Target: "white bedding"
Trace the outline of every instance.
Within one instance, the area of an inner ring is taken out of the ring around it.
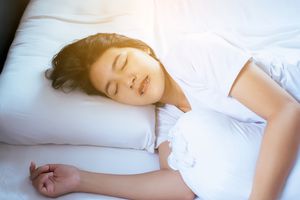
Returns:
[[[81,169],[91,171],[118,174],[131,174],[147,172],[159,169],[158,155],[139,150],[101,147],[64,145],[50,145],[28,146],[19,146],[0,144],[0,200],[39,200],[48,199],[38,194],[31,184],[29,178],[29,172],[28,167],[31,161],[36,161],[38,165],[49,163],[58,163],[74,165]],[[121,199],[106,196],[82,193],[74,193],[65,196],[59,197],[60,200],[103,200]]]
[[[20,68],[21,72],[25,74],[40,73],[48,66],[40,66],[41,62],[49,66],[51,56],[66,42],[97,32],[117,32],[142,39],[152,45],[159,57],[166,53],[171,44],[181,35],[185,34],[212,31],[226,38],[231,42],[239,46],[246,48],[253,53],[273,54],[284,57],[290,62],[298,62],[300,53],[300,0],[255,0],[251,1],[235,0],[220,1],[216,0],[163,0],[149,0],[145,8],[135,15],[131,15],[125,12],[121,14],[117,13],[122,7],[122,0],[118,1],[88,0],[82,1],[76,0],[32,0],[18,29],[16,38],[10,51],[3,73],[15,73],[16,68]],[[59,145],[20,146],[0,144],[0,199],[19,200],[26,200],[47,199],[36,193],[27,178],[28,174],[28,166],[31,160],[36,160],[38,165],[52,162],[73,164],[83,169],[101,172],[114,173],[136,173],[154,170],[159,168],[157,154],[151,154],[143,150],[123,149],[102,147]],[[28,91],[24,90],[22,94],[26,101],[19,101],[19,99],[10,99],[9,92],[0,97],[8,102],[14,102],[14,104],[0,105],[2,112],[0,116],[0,132],[4,126],[6,112],[13,112],[20,107],[33,108],[32,100],[39,97],[33,96],[27,97]],[[57,199],[69,200],[116,199],[100,195],[85,194],[70,194]],[[21,79],[12,79],[12,84],[7,87],[15,89],[24,84]],[[139,10],[138,1],[128,1],[133,11]],[[25,125],[15,127],[22,135],[22,129]],[[41,86],[37,84],[32,90],[39,90]],[[119,26],[111,26],[112,21]],[[19,112],[18,119],[23,117]],[[15,122],[10,121],[12,127]],[[48,49],[47,45],[53,47]]]

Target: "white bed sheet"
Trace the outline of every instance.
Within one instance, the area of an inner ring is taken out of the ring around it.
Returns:
[[[153,154],[142,150],[126,149],[88,146],[56,145],[19,146],[3,144],[0,143],[0,200],[39,200],[50,199],[40,195],[33,187],[28,177],[29,173],[28,168],[31,161],[36,161],[37,165],[52,163],[71,164],[81,169],[96,172],[118,174],[133,174],[153,171],[159,169],[159,163],[157,154]],[[105,200],[122,199],[101,195],[82,193],[73,193],[57,198],[60,200]]]
[[[227,0],[223,1],[215,0],[166,0],[162,1],[158,0],[154,0],[155,6],[155,32],[158,43],[159,49],[162,55],[166,53],[170,47],[181,35],[207,32],[213,32],[226,39],[233,44],[246,49],[252,53],[266,53],[273,54],[277,56],[284,56],[294,62],[299,59],[300,51],[300,1],[296,0],[253,0],[249,1],[237,0]]]

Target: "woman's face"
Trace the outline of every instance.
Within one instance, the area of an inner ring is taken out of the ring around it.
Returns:
[[[134,48],[129,48],[111,48],[105,51],[101,57],[93,64],[91,65],[90,72],[90,79],[94,87],[101,92],[105,94],[110,98],[119,102],[132,105],[149,105],[158,102],[163,96],[165,85],[165,79],[164,72],[159,62],[144,51]]]

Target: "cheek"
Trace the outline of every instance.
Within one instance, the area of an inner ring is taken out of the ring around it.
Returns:
[[[153,99],[153,101],[159,101],[161,98],[163,94],[164,89],[162,85],[163,84],[156,84],[158,85],[153,85],[150,91],[149,92],[149,97]]]
[[[148,105],[152,103],[153,103],[154,98],[153,92],[149,92],[149,94],[148,95],[140,96],[133,92],[128,92],[128,93],[121,95],[120,95],[113,100],[115,100],[121,103],[122,103],[130,105]]]
[[[112,99],[118,102],[131,105],[135,105],[140,104],[138,103],[142,100],[141,99],[134,91],[126,89],[123,88],[123,91],[120,87],[119,91],[120,91],[118,95],[113,98]]]
[[[164,79],[162,77],[158,76],[157,75],[151,83],[150,81],[150,84],[148,92],[146,96],[149,100],[154,101],[150,103],[152,103],[160,100],[163,94],[164,90]]]

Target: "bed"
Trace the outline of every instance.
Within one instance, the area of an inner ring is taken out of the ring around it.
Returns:
[[[152,46],[158,56],[163,56],[174,42],[180,37],[187,34],[200,34],[206,32],[213,32],[225,38],[233,44],[246,49],[252,53],[269,54],[282,56],[290,62],[299,62],[300,48],[300,2],[296,0],[255,0],[251,1],[233,0],[220,1],[214,0],[209,1],[201,0],[112,0],[31,0],[26,9],[16,33],[16,36],[10,48],[0,80],[0,199],[21,200],[47,199],[37,193],[31,185],[28,176],[28,166],[33,159],[38,165],[52,162],[70,164],[77,166],[82,169],[100,172],[123,174],[142,173],[159,169],[158,155],[155,149],[155,110],[154,106],[140,107],[135,107],[119,104],[103,98],[94,96],[87,96],[79,92],[75,92],[67,95],[52,89],[49,82],[45,78],[43,72],[51,66],[51,59],[54,54],[67,43],[98,32],[115,32],[143,40]],[[57,198],[63,200],[119,199],[101,195],[78,193],[64,196]]]

